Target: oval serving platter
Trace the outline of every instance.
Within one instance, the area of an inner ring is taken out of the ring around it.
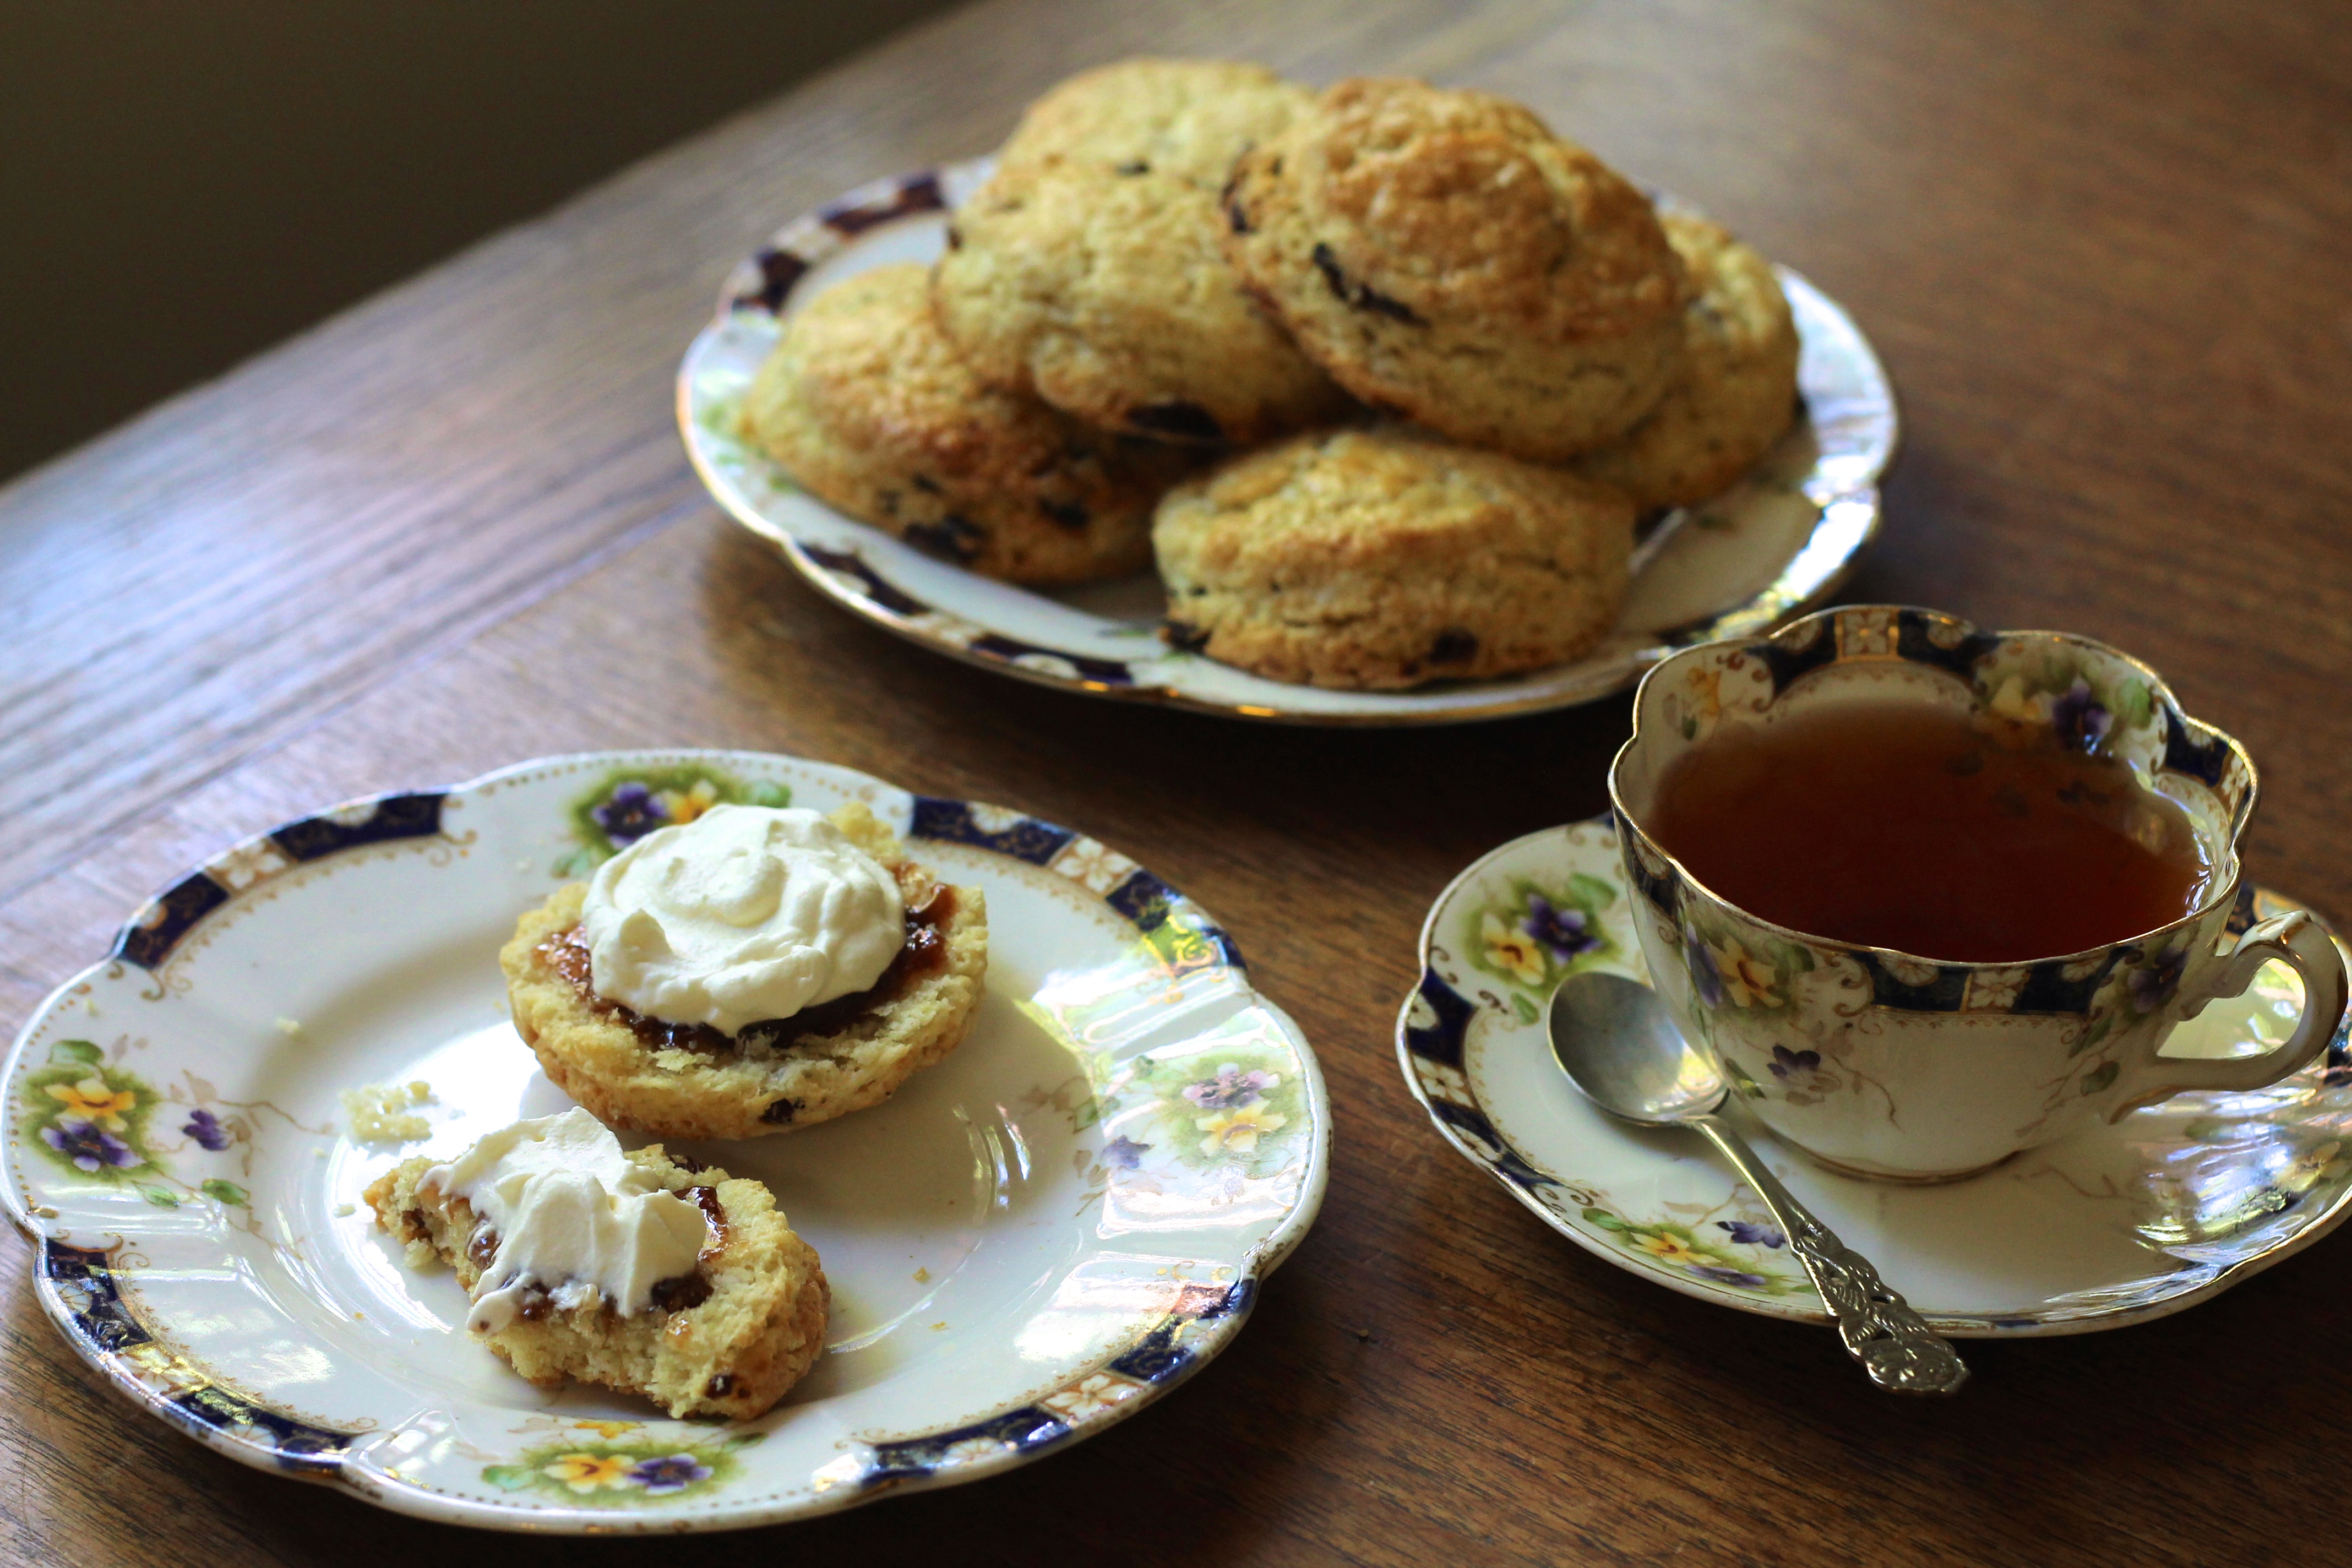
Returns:
[[[849,770],[754,752],[606,752],[530,762],[450,789],[362,800],[236,845],[161,894],[123,928],[111,956],[58,988],[23,1031],[5,1067],[7,1208],[37,1240],[37,1294],[74,1350],[144,1409],[243,1463],[344,1487],[374,1504],[453,1523],[544,1531],[666,1532],[772,1523],[1003,1471],[1126,1418],[1198,1369],[1240,1330],[1261,1283],[1310,1226],[1325,1188],[1330,1117],[1316,1058],[1292,1021],[1255,992],[1229,938],[1197,905],[1116,851],[1054,825],[972,802],[914,795]],[[466,1297],[447,1271],[408,1271],[359,1197],[376,1173],[419,1152],[445,1158],[508,1121],[566,1108],[509,1024],[496,954],[520,913],[643,833],[723,801],[828,808],[863,800],[945,877],[985,890],[992,934],[987,995],[966,1043],[878,1108],[773,1139],[670,1146],[765,1182],[823,1258],[835,1294],[825,1356],[780,1406],[752,1423],[683,1422],[597,1388],[534,1389],[463,1332]],[[430,1137],[394,1147],[348,1138],[339,1094],[366,1084],[425,1084]]]
[[[1866,338],[1839,306],[1793,270],[1778,268],[1803,340],[1799,377],[1806,414],[1749,475],[1708,502],[1668,515],[1635,551],[1633,589],[1617,629],[1593,651],[1572,664],[1491,681],[1439,683],[1404,692],[1341,691],[1267,680],[1160,642],[1164,595],[1150,574],[1066,590],[1034,590],[980,576],[847,518],[799,490],[776,465],[736,432],[741,397],[793,306],[835,281],[887,262],[932,260],[942,251],[947,216],[986,179],[993,163],[982,158],[864,186],[785,226],[727,277],[715,319],[691,342],[677,375],[677,417],[690,460],[716,500],[742,524],[772,542],[813,585],[854,613],[929,648],[1024,679],[1104,697],[1166,702],[1226,715],[1290,723],[1398,725],[1463,721],[1573,706],[1630,688],[1649,666],[1684,645],[1764,631],[1829,600],[1877,533],[1880,477],[1897,444],[1898,418],[1890,383]]]
[[[1865,1182],[1816,1166],[1741,1117],[1766,1163],[1943,1333],[1971,1337],[2057,1335],[2119,1327],[2187,1309],[2322,1238],[2352,1214],[2352,1057],[2341,1029],[2321,1062],[2262,1091],[2185,1094],[2016,1157],[1972,1180],[1923,1186]],[[1608,1263],[1685,1294],[1747,1312],[1818,1324],[1829,1321],[1819,1299],[1756,1197],[1692,1132],[1636,1128],[1606,1117],[1572,1089],[1550,1052],[1542,1010],[1562,978],[1591,967],[1648,982],[1629,918],[1615,829],[1603,818],[1544,830],[1496,848],[1461,874],[1433,906],[1420,940],[1422,980],[1399,1016],[1396,1047],[1406,1080],[1444,1138],[1559,1234]],[[2218,1000],[2178,1029],[2167,1051],[2215,1058],[2248,1054],[2282,1044],[2301,1015],[2301,982],[2285,964],[2269,963],[2242,997]],[[2229,930],[2302,906],[2249,884]],[[1809,1087],[1798,1068],[1740,1094],[1801,1093]]]

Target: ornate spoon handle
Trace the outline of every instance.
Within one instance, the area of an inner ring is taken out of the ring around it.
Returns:
[[[1690,1119],[1756,1192],[1786,1235],[1831,1314],[1845,1347],[1878,1386],[1897,1393],[1947,1394],[1956,1392],[1970,1374],[1952,1347],[1883,1281],[1869,1260],[1842,1243],[1761,1163],[1739,1134],[1715,1114]]]

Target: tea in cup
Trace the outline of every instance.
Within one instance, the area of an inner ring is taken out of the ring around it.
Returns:
[[[1611,789],[1639,937],[1654,984],[1688,1039],[1711,1055],[1755,1115],[1780,1136],[1831,1166],[1877,1178],[1948,1181],[2180,1090],[2258,1089],[2303,1068],[2335,1037],[2346,1008],[2346,969],[2326,931],[2301,911],[2254,923],[2235,847],[2257,795],[2252,762],[2233,739],[2186,717],[2160,678],[2112,647],[2058,633],[1990,633],[1929,610],[1864,605],[1818,613],[1769,636],[1687,648],[1652,668],[1636,696],[1634,733],[1612,764]],[[2200,1061],[2158,1054],[2172,1028],[2216,997],[2238,994],[2273,959],[2301,973],[2305,1009],[2288,1042],[2252,1058]]]

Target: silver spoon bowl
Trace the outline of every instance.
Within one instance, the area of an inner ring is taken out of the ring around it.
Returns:
[[[1969,1372],[1951,1346],[1882,1280],[1868,1260],[1846,1247],[1767,1169],[1738,1132],[1719,1115],[1728,1087],[1711,1062],[1685,1040],[1649,986],[1617,975],[1588,971],[1565,980],[1550,999],[1547,1026],[1555,1056],[1574,1087],[1603,1111],[1643,1125],[1690,1127],[1708,1139],[1765,1205],[1813,1282],[1847,1350],[1882,1389],[1906,1394],[1951,1394],[1966,1381]]]

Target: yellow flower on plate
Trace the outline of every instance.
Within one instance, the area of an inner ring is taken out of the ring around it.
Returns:
[[[698,782],[690,790],[664,792],[662,801],[668,812],[671,824],[681,826],[693,822],[719,802],[715,786],[708,780]]]
[[[1270,1110],[1263,1100],[1252,1104],[1228,1109],[1209,1116],[1196,1119],[1196,1126],[1205,1133],[1201,1145],[1203,1153],[1212,1154],[1226,1152],[1246,1154],[1255,1151],[1261,1134],[1271,1133],[1286,1124],[1287,1118]]]
[[[1711,944],[1727,996],[1735,1006],[1778,1007],[1784,1000],[1772,989],[1776,975],[1774,968],[1749,955],[1736,937],[1727,937],[1721,945]]]
[[[110,1131],[121,1131],[124,1127],[122,1114],[136,1106],[136,1095],[129,1091],[115,1092],[96,1074],[69,1085],[49,1085],[46,1092],[62,1102],[68,1111]]]
[[[1639,1234],[1634,1239],[1634,1245],[1641,1250],[1670,1265],[1684,1266],[1706,1262],[1706,1257],[1681,1237],[1663,1232]]]
[[[2046,721],[2046,714],[2040,699],[2027,692],[2021,678],[2012,674],[2006,679],[1989,703],[1989,710],[1999,717],[2019,723],[2038,723]]]
[[[1544,951],[1531,936],[1507,925],[1490,910],[1482,918],[1481,933],[1489,963],[1529,985],[1541,984],[1545,971]]]
[[[542,1468],[542,1473],[562,1483],[573,1491],[583,1493],[625,1484],[632,1463],[626,1457],[601,1456],[582,1452],[575,1452],[559,1457]]]
[[[574,1427],[593,1432],[607,1440],[615,1438],[641,1425],[637,1422],[589,1419],[576,1419],[572,1424]]]

